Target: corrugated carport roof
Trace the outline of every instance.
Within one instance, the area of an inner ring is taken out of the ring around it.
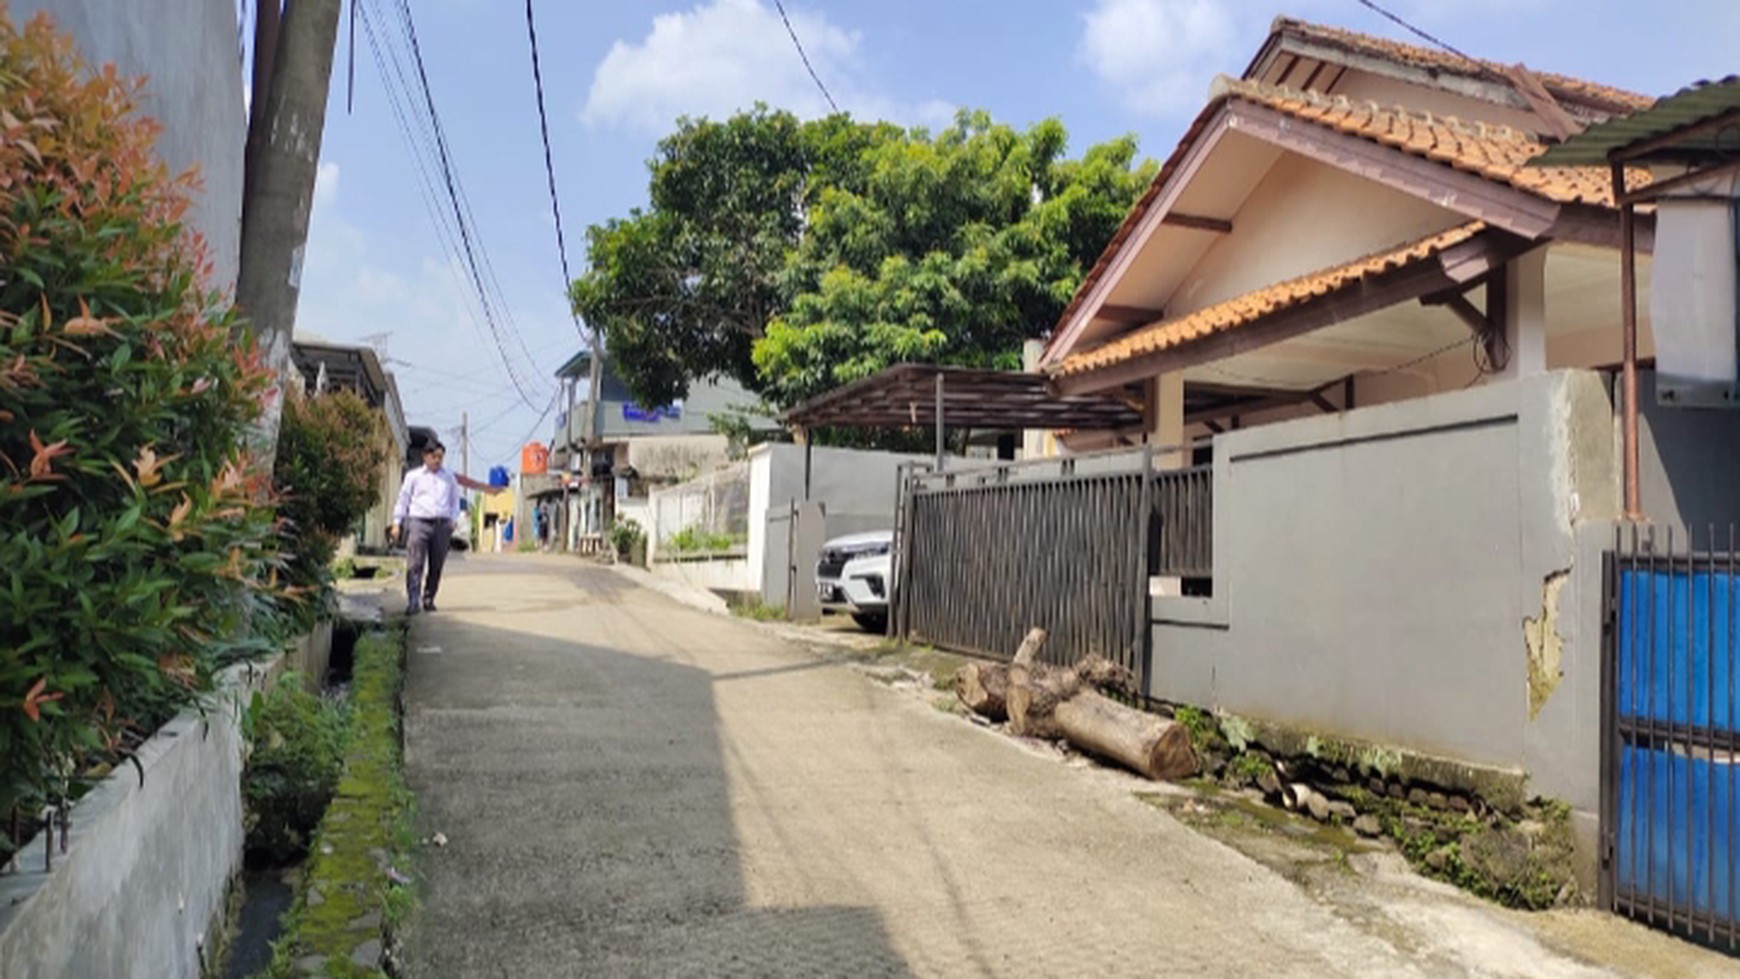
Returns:
[[[1053,391],[1044,375],[919,364],[901,364],[829,392],[787,411],[781,418],[789,424],[807,429],[830,426],[896,428],[934,425],[940,376],[943,420],[946,427],[986,429],[1109,430],[1140,426],[1143,417],[1137,409],[1114,396],[1103,394],[1062,396]]]
[[[1647,155],[1651,160],[1705,163],[1713,159],[1731,159],[1740,154],[1740,76],[1730,76],[1722,80],[1699,82],[1657,102],[1653,107],[1599,123],[1557,145],[1529,163],[1538,167],[1595,165]],[[1651,144],[1686,129],[1686,134],[1649,153]]]

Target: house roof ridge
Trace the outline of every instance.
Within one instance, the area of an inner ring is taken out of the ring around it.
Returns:
[[[1288,34],[1334,46],[1412,63],[1418,66],[1464,74],[1494,73],[1504,77],[1509,66],[1491,59],[1468,56],[1414,43],[1395,40],[1383,36],[1282,15],[1271,21],[1270,39]],[[1654,104],[1654,97],[1574,76],[1530,68],[1531,72],[1546,85],[1565,94],[1628,111]]]
[[[1484,140],[1501,140],[1525,143],[1544,148],[1545,144],[1526,131],[1507,125],[1467,119],[1449,114],[1435,114],[1429,111],[1392,103],[1384,103],[1369,99],[1351,100],[1346,96],[1299,89],[1248,79],[1236,79],[1221,75],[1212,91],[1222,97],[1241,97],[1268,105],[1275,99],[1298,101],[1317,108],[1351,112],[1358,107],[1365,107],[1374,114],[1382,113],[1433,126],[1442,126],[1462,136],[1470,136]]]

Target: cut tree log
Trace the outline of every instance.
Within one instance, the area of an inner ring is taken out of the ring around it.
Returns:
[[[1197,772],[1198,762],[1188,732],[1182,724],[1125,706],[1090,689],[1080,689],[1072,696],[1058,702],[1053,711],[1053,720],[1068,741],[1080,749],[1118,763],[1153,780],[1170,780],[1189,776]]]
[[[1002,664],[968,663],[959,668],[956,679],[956,690],[958,698],[971,711],[993,721],[1001,721],[1007,718],[1006,698],[1008,687],[1008,667]]]
[[[1119,764],[1154,780],[1177,779],[1197,772],[1199,764],[1186,729],[1176,722],[1122,705],[1094,689],[1130,690],[1133,686],[1128,670],[1099,656],[1086,657],[1073,669],[1046,668],[1035,660],[1047,637],[1044,629],[1031,629],[1005,673],[1004,704],[1012,733],[1021,736],[1065,740],[1080,749]]]

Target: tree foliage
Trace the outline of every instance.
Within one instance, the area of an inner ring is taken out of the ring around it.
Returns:
[[[0,14],[0,619],[0,816],[69,795],[92,758],[109,757],[200,697],[227,665],[279,648],[296,595],[279,579],[283,566],[269,478],[240,448],[274,382],[250,342],[236,340],[233,315],[222,297],[204,286],[204,245],[180,225],[193,175],[172,179],[154,153],[155,125],[135,114],[140,84],[85,69],[44,17],[19,30]],[[12,822],[0,826],[0,850]]]
[[[353,391],[340,390],[315,396],[293,396],[285,399],[273,477],[282,498],[278,508],[296,542],[288,573],[295,584],[323,591],[330,583],[329,565],[340,537],[351,531],[378,499],[383,472],[387,459],[384,437],[385,422],[381,414]]]
[[[1067,131],[1053,119],[1022,132],[994,122],[985,112],[965,112],[939,133],[857,122],[841,115],[803,124],[787,113],[758,109],[721,122],[684,120],[652,161],[650,208],[590,230],[588,272],[572,287],[576,310],[603,330],[615,369],[640,399],[659,404],[683,395],[690,380],[723,373],[783,407],[904,360],[1017,368],[1021,342],[1049,331],[1083,276],[1152,174],[1152,164],[1139,163],[1133,137],[1094,145],[1078,160],[1065,159]]]

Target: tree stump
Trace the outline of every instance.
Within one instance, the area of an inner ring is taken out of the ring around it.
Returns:
[[[956,690],[958,698],[971,711],[994,722],[1000,722],[1007,718],[1008,667],[1000,664],[967,663],[959,669],[956,679]]]

